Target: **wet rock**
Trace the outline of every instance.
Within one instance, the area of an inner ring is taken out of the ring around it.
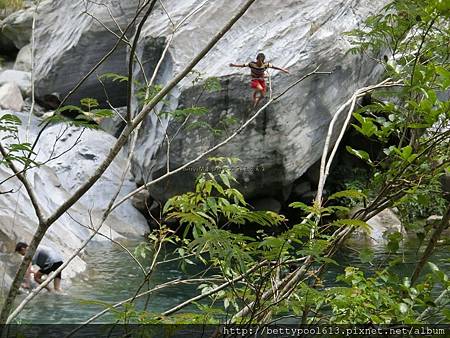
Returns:
[[[33,113],[35,116],[42,117],[46,112],[46,110],[38,104],[35,102],[33,109]],[[31,110],[32,102],[31,98],[25,98],[24,103],[22,110],[28,112]]]
[[[27,177],[35,192],[44,215],[48,216],[70,197],[76,189],[91,176],[101,160],[105,157],[115,140],[110,134],[96,130],[85,130],[61,124],[49,126],[43,133],[35,149],[37,156],[36,161],[42,164],[28,171]],[[52,246],[60,250],[66,260],[92,232],[90,228],[99,226],[104,211],[120,183],[126,159],[125,154],[119,154],[100,181],[98,181],[84,197],[76,203],[52,225],[44,238],[43,244]],[[21,183],[14,177],[1,184],[1,191],[10,193],[0,194],[0,246],[5,254],[2,258],[11,268],[12,274],[20,261],[13,252],[16,241],[30,242],[38,223],[36,215],[26,192]],[[147,220],[127,201],[111,213],[99,231],[107,237],[95,236],[93,241],[106,241],[110,238],[120,240],[125,238],[141,236],[148,231]],[[69,278],[84,270],[87,264],[78,255],[63,273]],[[129,173],[127,173],[119,199],[136,187]],[[30,139],[34,139],[39,129],[40,119],[32,117],[29,130]],[[12,175],[6,167],[0,166],[0,182]],[[20,138],[25,140],[25,123],[19,129]],[[21,113],[15,113],[23,121],[27,121],[29,115]],[[6,112],[0,110],[0,116]]]
[[[15,83],[6,83],[0,86],[0,109],[10,110],[17,111],[21,111],[24,103],[20,89]]]
[[[372,246],[376,246],[383,245],[387,243],[387,237],[390,233],[397,232],[405,232],[401,225],[401,222],[397,215],[390,209],[386,209],[384,210],[367,221],[367,223],[370,227],[370,232],[368,233],[361,229],[356,229],[353,233],[349,241],[349,245],[353,247],[363,247],[366,245]]]

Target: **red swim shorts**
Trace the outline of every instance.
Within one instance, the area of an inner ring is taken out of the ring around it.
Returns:
[[[259,85],[260,85],[265,93],[266,89],[266,84],[264,79],[252,79],[251,84],[250,83],[251,88],[257,88],[258,86]]]

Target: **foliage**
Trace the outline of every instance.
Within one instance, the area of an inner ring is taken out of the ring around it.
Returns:
[[[267,211],[252,211],[241,193],[231,185],[236,182],[229,167],[234,161],[221,158],[213,158],[209,160],[215,162],[218,166],[214,172],[200,174],[196,182],[195,191],[176,196],[168,200],[163,209],[166,221],[176,220],[184,227],[183,234],[186,245],[185,250],[196,254],[198,258],[203,259],[200,253],[207,252],[213,264],[220,264],[224,270],[231,271],[236,269],[245,270],[246,264],[252,263],[267,253],[258,249],[259,242],[255,238],[228,231],[227,228],[236,225],[245,225],[249,223],[255,223],[267,227],[279,225],[284,220],[283,216]],[[263,241],[260,246],[267,245]],[[193,240],[187,240],[191,235]]]
[[[93,98],[84,98],[80,100],[80,106],[68,105],[62,107],[56,110],[54,114],[41,122],[41,124],[54,123],[66,123],[73,126],[86,128],[97,129],[99,124],[103,119],[110,118],[114,116],[112,109],[105,109],[99,108],[100,106],[99,102]],[[68,112],[71,115],[75,115],[73,119],[65,116]]]
[[[363,323],[385,324],[396,323],[414,323],[421,311],[429,305],[434,306],[431,292],[434,283],[441,283],[448,288],[448,278],[443,275],[439,278],[437,273],[432,273],[427,276],[426,282],[412,287],[408,278],[401,280],[396,274],[386,270],[378,271],[371,277],[366,277],[362,271],[353,267],[347,267],[344,274],[336,279],[348,286],[342,287],[337,287],[326,290],[324,303],[330,306],[332,313],[329,322],[342,324]]]
[[[205,94],[211,94],[220,91],[222,87],[219,79],[215,77],[211,77],[204,79],[202,73],[195,70],[191,72],[192,76],[191,84],[193,88],[199,88],[200,92],[191,106],[177,109],[173,111],[161,111],[158,115],[166,118],[170,117],[180,124],[182,126],[186,126],[186,130],[202,130],[209,131],[212,135],[220,136],[225,132],[227,132],[228,128],[238,122],[233,117],[225,116],[221,117],[218,121],[213,123],[211,117],[209,108],[204,106],[198,106],[199,102],[203,98]]]
[[[373,93],[374,102],[354,112],[353,128],[364,137],[379,145],[383,151],[375,156],[364,149],[345,148],[348,152],[366,163],[371,170],[366,184],[351,182],[322,202],[316,201],[310,205],[293,201],[289,206],[301,216],[302,222],[290,225],[283,215],[274,212],[254,210],[241,192],[231,167],[238,160],[218,157],[209,159],[213,164],[211,171],[199,174],[192,190],[170,198],[162,208],[158,226],[149,236],[150,242],[138,246],[134,253],[140,260],[156,262],[162,245],[168,243],[177,245],[175,252],[183,270],[188,271],[188,266],[204,267],[220,277],[221,281],[202,281],[198,286],[199,293],[206,296],[201,302],[191,302],[197,310],[166,316],[136,309],[132,301],[119,310],[111,308],[120,322],[159,323],[218,323],[225,318],[242,323],[266,323],[292,313],[302,323],[411,323],[430,322],[432,317],[425,315],[429,309],[438,320],[448,319],[448,309],[436,299],[436,291],[449,290],[447,273],[429,262],[429,272],[413,285],[407,273],[396,271],[395,255],[400,249],[404,234],[395,231],[386,235],[388,254],[383,268],[372,267],[369,274],[351,265],[343,266],[344,274],[336,278],[340,286],[328,287],[323,279],[324,269],[330,264],[340,266],[334,256],[351,233],[357,230],[371,232],[367,220],[387,207],[397,207],[404,221],[433,212],[442,212],[444,205],[438,180],[450,166],[450,103],[442,94],[450,89],[449,48],[449,3],[442,1],[397,0],[387,5],[380,13],[368,19],[364,28],[347,33],[354,46],[352,53],[370,53],[385,69],[385,75],[402,87]],[[192,72],[192,87],[200,86],[201,91],[191,105],[170,111],[162,111],[158,116],[173,119],[181,127],[200,128],[218,135],[220,125],[225,128],[231,121],[210,125],[208,108],[198,105],[203,94],[220,90],[220,82],[214,78],[203,80],[201,72]],[[62,119],[63,113],[74,112],[78,114],[72,123],[89,126],[98,119],[111,116],[113,111],[100,109],[96,99],[86,98],[77,106],[63,106],[50,121]],[[141,106],[161,92],[162,86],[147,87],[135,82]],[[1,125],[5,132],[13,136],[19,123],[15,117],[6,116]],[[372,251],[366,247],[358,253],[362,262],[371,262],[375,259]],[[129,81],[127,77],[109,72],[102,79],[121,83]],[[424,231],[416,226],[410,228],[425,240]],[[153,270],[149,270],[142,285],[149,284]],[[18,152],[28,149],[25,144]],[[357,211],[351,210],[354,205],[359,207]]]
[[[8,162],[18,162],[24,165],[25,167],[31,164],[38,164],[30,158],[30,154],[34,154],[30,143],[21,142],[19,137],[18,128],[22,123],[22,122],[18,116],[11,114],[5,114],[0,117],[0,141],[9,140],[8,144],[4,145],[7,155],[0,158],[0,165],[7,165]]]
[[[0,0],[0,9],[18,9],[22,8],[24,4],[23,1],[24,0]]]
[[[385,76],[403,84],[401,89],[382,92],[373,104],[362,108],[354,114],[356,122],[353,126],[359,133],[385,146],[383,156],[372,160],[367,152],[347,147],[349,152],[370,164],[374,169],[374,190],[388,181],[395,185],[397,190],[405,193],[395,203],[405,224],[414,222],[417,217],[426,217],[432,214],[442,214],[446,205],[440,186],[439,179],[449,164],[449,138],[450,103],[443,93],[450,88],[450,50],[448,45],[450,30],[447,23],[450,16],[450,2],[434,0],[422,1],[401,1],[392,2],[384,8],[382,12],[369,18],[365,27],[348,33],[354,45],[353,53],[374,53],[380,57],[379,61],[386,69]]]
[[[233,320],[253,322],[284,315],[287,311],[302,317],[307,322],[348,323],[413,323],[422,321],[421,313],[431,306],[443,310],[433,303],[437,287],[449,288],[445,273],[436,269],[424,276],[421,282],[411,285],[409,276],[396,272],[393,259],[384,270],[375,269],[369,277],[355,267],[345,265],[345,274],[337,279],[343,286],[326,288],[321,279],[322,268],[328,264],[338,264],[331,258],[344,237],[356,229],[371,232],[366,219],[388,207],[397,207],[405,221],[408,217],[425,216],[431,212],[442,212],[445,205],[439,186],[439,178],[449,166],[449,134],[450,104],[441,93],[450,88],[449,51],[448,44],[450,33],[448,25],[449,9],[443,1],[409,1],[393,1],[378,14],[368,19],[365,27],[348,33],[354,45],[352,52],[375,55],[386,70],[385,75],[402,87],[372,93],[373,103],[354,112],[353,128],[364,137],[379,145],[382,151],[375,157],[364,149],[347,148],[348,152],[366,163],[371,170],[365,184],[349,184],[348,188],[331,195],[323,204],[294,202],[289,205],[305,217],[301,223],[285,226],[285,219],[278,214],[253,211],[234,185],[238,184],[222,158],[220,168],[211,173],[203,173],[198,177],[194,191],[171,198],[164,207],[163,214],[168,222],[175,220],[182,230],[178,252],[183,259],[193,256],[208,266],[213,265],[229,280],[249,271],[244,283],[235,283],[230,290],[224,290],[210,296],[210,308],[222,298],[224,311],[237,314],[248,304],[254,304],[257,315]],[[289,271],[299,265],[306,270],[303,281],[298,280],[287,293],[291,296],[273,302],[260,296],[275,288],[273,281],[294,278]],[[208,113],[195,105],[191,107],[165,114],[184,122],[193,115],[199,119]],[[387,235],[387,248],[393,256],[399,249],[404,234],[395,232]],[[373,252],[367,248],[360,251],[361,262],[369,262],[374,259]],[[253,223],[260,225],[259,230],[252,234],[239,231]],[[353,215],[349,209],[356,204],[365,206]],[[201,290],[211,290],[217,285],[204,283]],[[314,265],[301,265],[306,256]],[[200,76],[194,76],[193,84],[197,83]],[[413,207],[414,213],[404,212]],[[444,318],[445,311],[441,311],[440,318]],[[251,269],[256,266],[260,267],[256,272]],[[262,262],[273,263],[259,266]]]

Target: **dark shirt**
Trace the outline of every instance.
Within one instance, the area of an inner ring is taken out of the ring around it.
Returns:
[[[33,257],[32,262],[33,265],[37,265],[42,269],[44,270],[49,268],[55,263],[61,262],[63,261],[62,257],[59,252],[54,249],[53,248],[41,245],[37,249]]]

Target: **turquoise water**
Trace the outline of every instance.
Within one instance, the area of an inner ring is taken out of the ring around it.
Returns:
[[[85,259],[88,266],[88,270],[78,278],[72,280],[69,286],[63,282],[63,287],[66,294],[50,294],[44,290],[32,301],[20,315],[18,321],[22,323],[75,323],[84,321],[105,308],[103,304],[95,304],[91,302],[102,302],[115,303],[134,296],[143,279],[143,272],[124,250],[118,246],[110,243],[96,243],[88,247],[88,255]],[[148,311],[155,312],[160,312],[188,298],[195,296],[199,292],[193,287],[188,285],[173,287],[161,290],[151,295],[149,300]],[[160,265],[151,278],[150,287],[178,278],[184,278],[188,277],[180,269],[177,262]],[[101,317],[98,322],[114,322],[116,318],[109,313]],[[137,246],[138,242],[124,243],[130,250]],[[145,299],[141,298],[137,302],[137,307],[143,307]]]
[[[96,243],[88,247],[88,255],[85,259],[89,267],[87,271],[78,278],[72,280],[72,285],[64,287],[67,295],[48,294],[45,290],[35,298],[18,317],[18,321],[22,323],[77,323],[82,322],[105,308],[102,304],[93,304],[92,301],[106,302],[112,304],[134,296],[143,278],[142,272],[133,260],[119,246],[109,243],[100,244]],[[161,290],[150,296],[148,310],[152,312],[162,312],[183,301],[199,294],[195,286],[188,285],[173,287]],[[375,247],[375,265],[362,264],[358,257],[358,243],[352,243],[352,249],[343,249],[335,257],[336,261],[342,265],[350,265],[357,266],[366,271],[373,271],[377,265],[382,265],[389,256],[382,246]],[[405,243],[402,253],[395,255],[404,261],[398,268],[398,273],[408,276],[411,272],[420,254],[417,250],[418,241],[411,239]],[[150,287],[178,278],[184,278],[189,277],[180,270],[178,261],[159,266],[151,278]],[[450,254],[447,246],[441,245],[431,260],[448,273],[450,272]],[[335,285],[335,278],[344,268],[331,265],[324,275],[325,285],[330,286]],[[114,322],[116,318],[113,314],[109,313],[100,318],[98,322]],[[131,249],[137,246],[138,242],[129,242],[125,245]],[[143,308],[145,299],[138,299],[137,308]],[[194,270],[189,272],[190,276],[198,271]],[[164,253],[170,256],[171,249]]]

